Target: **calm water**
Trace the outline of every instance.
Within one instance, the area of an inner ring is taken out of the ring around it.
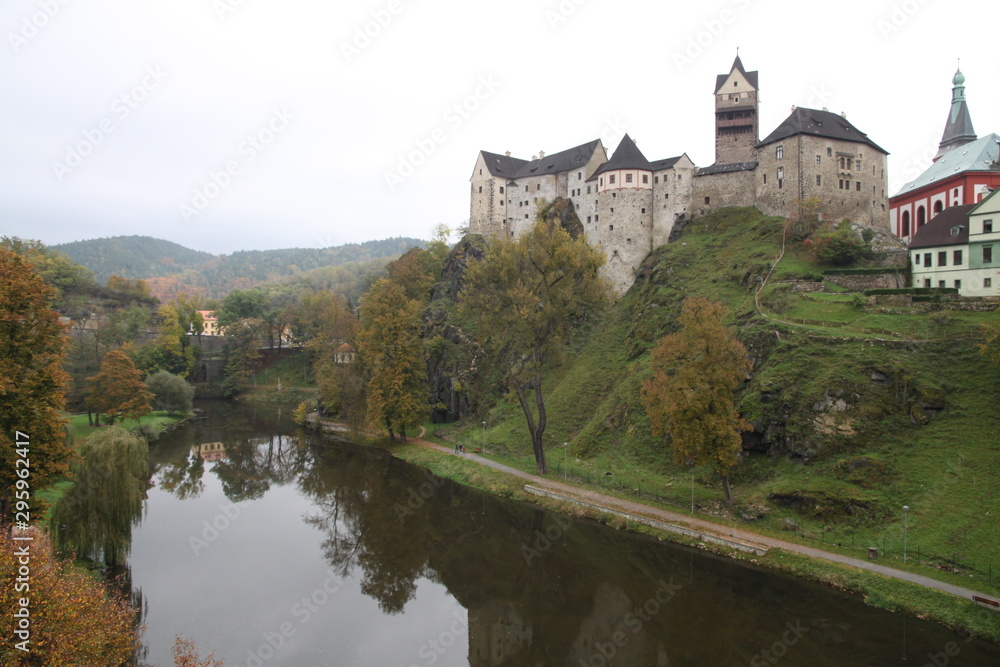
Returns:
[[[999,665],[1000,650],[913,617],[874,610],[849,595],[686,548],[612,530],[591,521],[564,517],[522,504],[498,500],[436,478],[378,451],[299,434],[277,407],[204,403],[209,418],[171,432],[152,448],[155,487],[150,490],[147,516],[135,533],[131,561],[133,587],[144,599],[149,664],[171,666],[170,647],[176,634],[195,640],[204,653],[211,649],[228,665],[515,666],[752,666]]]

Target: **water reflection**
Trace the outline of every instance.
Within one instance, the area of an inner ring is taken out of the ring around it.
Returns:
[[[393,653],[394,636],[380,639],[394,664],[499,666],[700,665],[770,664],[823,666],[922,664],[952,641],[959,641],[960,655],[950,658],[950,665],[996,665],[1000,658],[994,646],[964,640],[943,628],[912,617],[875,610],[850,597],[785,576],[607,528],[592,521],[562,517],[523,504],[504,501],[430,476],[379,451],[340,444],[295,431],[259,409],[183,428],[157,445],[152,457],[159,488],[191,503],[213,477],[231,503],[267,502],[279,487],[297,492],[307,510],[287,519],[301,527],[295,538],[313,549],[320,535],[314,571],[282,573],[284,588],[308,591],[331,570],[377,603],[384,620],[364,618],[374,629],[394,627],[389,618],[404,618],[426,636],[415,651],[402,645]],[[310,659],[277,656],[271,664],[384,664],[356,654],[363,640],[333,626],[299,650]],[[413,615],[429,580],[443,586],[463,609],[443,609],[434,624]],[[256,611],[234,606],[214,634],[218,638]],[[222,442],[226,456],[206,462],[201,444]],[[255,582],[272,574],[254,571],[251,548],[240,565]],[[207,561],[168,564],[179,569],[211,567]],[[456,632],[468,643],[461,656],[447,649],[457,642]],[[253,525],[254,515],[247,510],[238,518],[243,530]],[[338,595],[329,603],[349,605],[350,596]],[[240,645],[230,659],[245,661]],[[224,648],[220,639],[204,648]],[[253,530],[272,530],[263,523]],[[348,606],[344,614],[361,613]],[[225,540],[240,539],[234,531]]]

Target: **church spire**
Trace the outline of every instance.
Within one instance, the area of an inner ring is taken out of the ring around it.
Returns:
[[[935,161],[951,149],[971,142],[977,139],[966,100],[965,93],[965,77],[958,68],[952,80],[953,86],[953,91],[951,107],[946,125]]]

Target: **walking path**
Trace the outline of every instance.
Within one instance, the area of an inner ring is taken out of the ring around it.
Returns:
[[[420,439],[426,434],[423,428],[416,439],[408,438],[409,442],[446,454],[459,455],[466,459],[527,481],[525,488],[529,492],[570,502],[614,514],[668,531],[681,533],[702,540],[761,555],[773,548],[854,567],[972,600],[1000,612],[1000,602],[995,595],[986,594],[917,574],[759,534],[624,499],[531,474],[473,453],[456,454],[453,448]],[[347,431],[341,425],[323,419],[322,428],[328,431]]]
[[[639,521],[658,528],[695,536],[703,540],[750,552],[762,554],[771,548],[779,548],[786,551],[859,568],[979,602],[998,610],[1000,602],[993,596],[917,574],[759,534],[623,499],[531,474],[473,453],[462,453],[464,458],[531,482],[524,488],[530,492],[584,505]],[[418,439],[410,440],[416,444],[448,454],[455,454],[452,448]]]

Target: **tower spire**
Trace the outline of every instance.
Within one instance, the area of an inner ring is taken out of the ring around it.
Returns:
[[[965,95],[965,78],[960,69],[960,61],[952,80],[953,86],[951,107],[937,155],[934,157],[935,161],[951,149],[971,142],[978,139],[973,126]]]

